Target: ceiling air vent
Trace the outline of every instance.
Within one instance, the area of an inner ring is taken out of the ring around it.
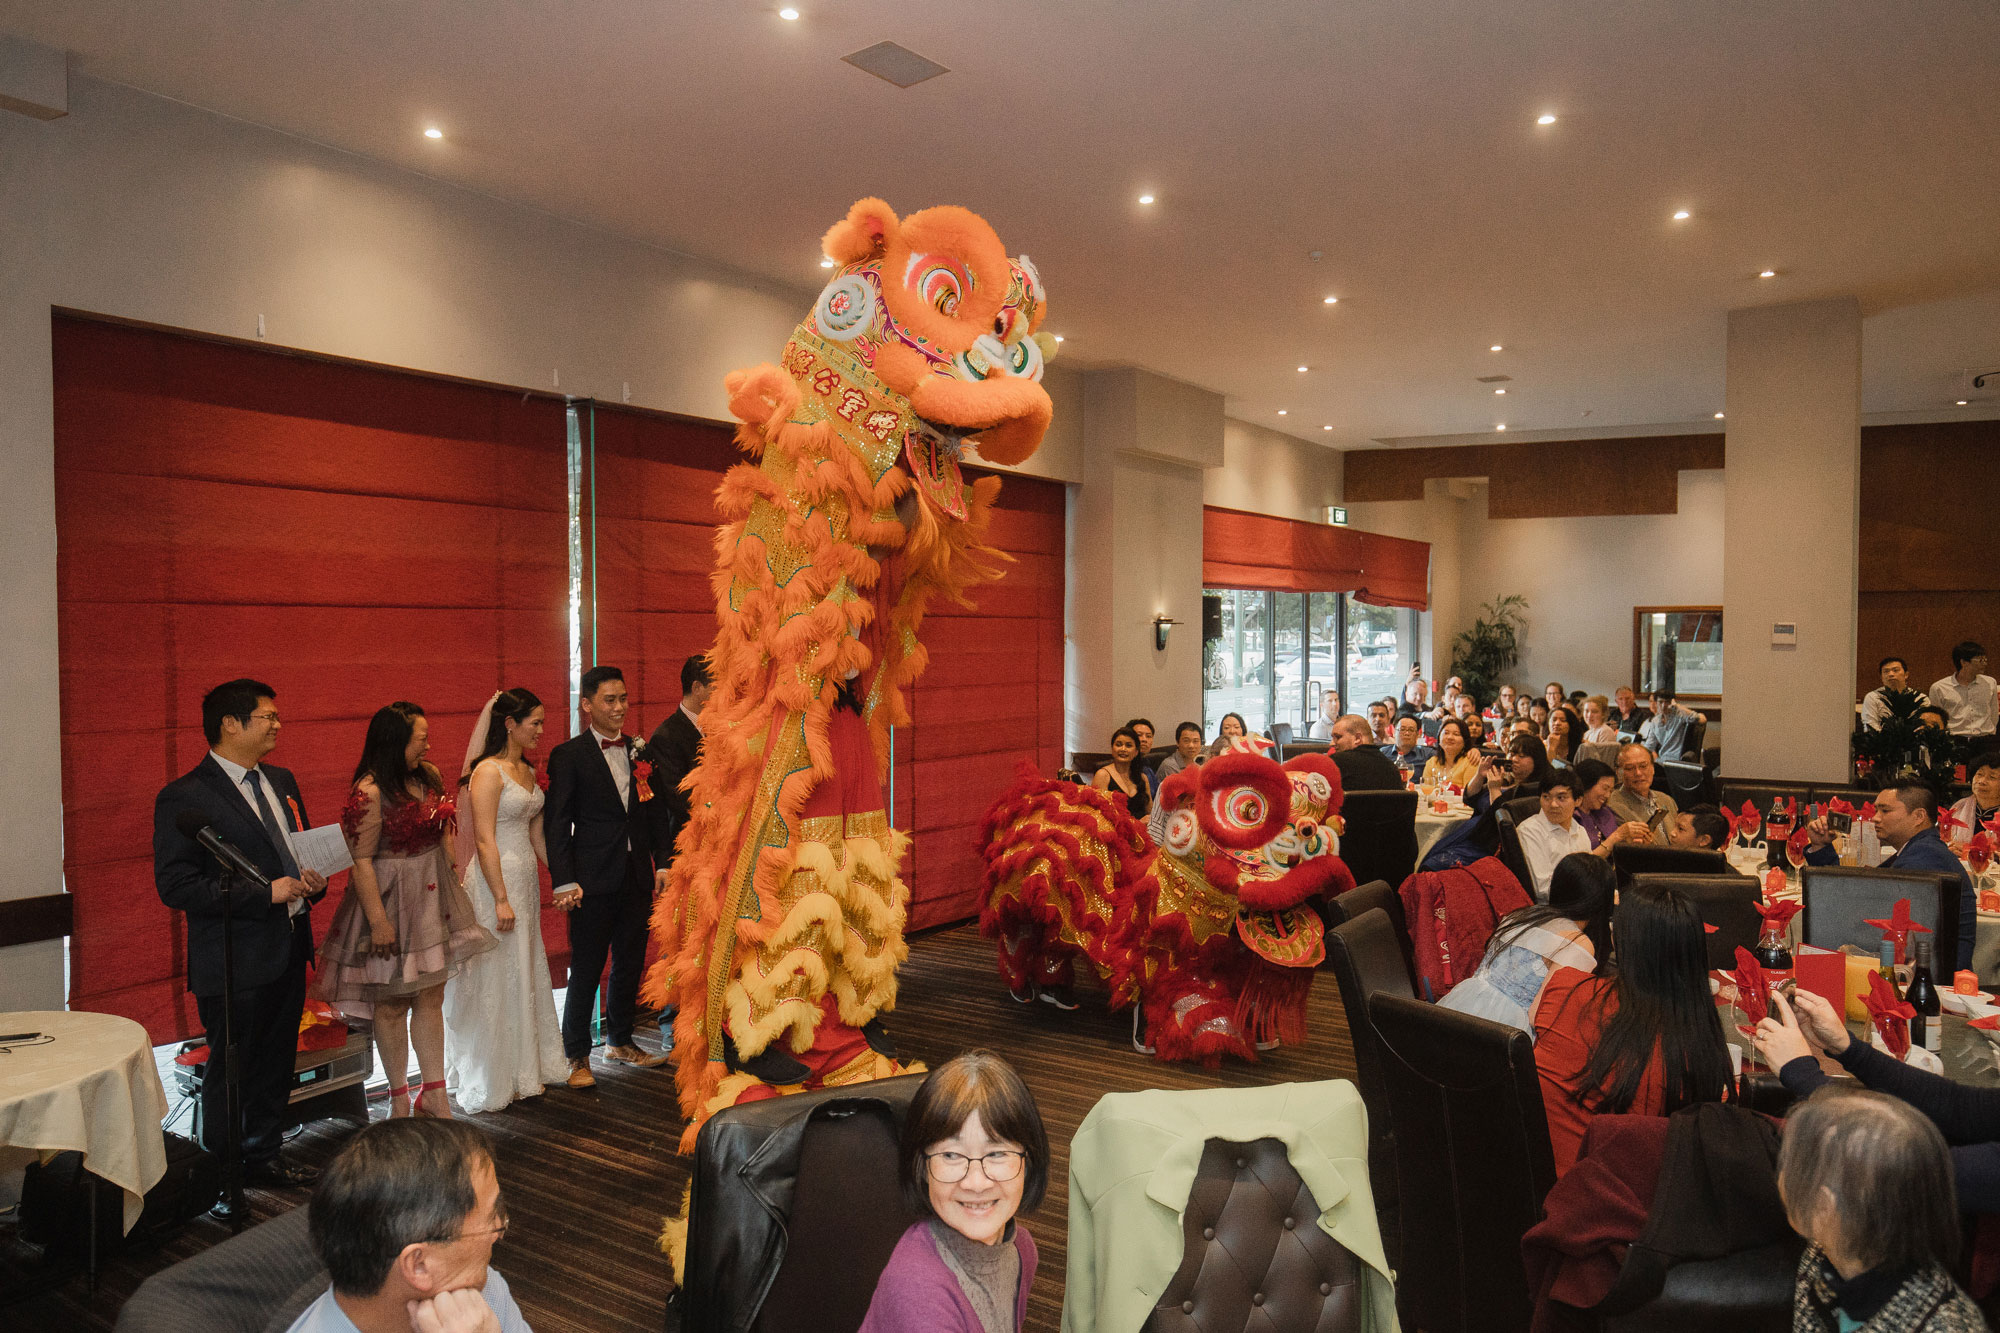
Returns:
[[[1512,377],[1504,374],[1476,377],[1476,382],[1487,384],[1510,382]]]
[[[843,57],[845,62],[899,87],[907,88],[948,72],[948,68],[890,41],[884,41]]]

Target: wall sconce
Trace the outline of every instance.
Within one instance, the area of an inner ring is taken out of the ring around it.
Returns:
[[[1163,615],[1157,615],[1153,621],[1155,632],[1155,642],[1156,650],[1164,650],[1167,645],[1170,627],[1183,622]]]

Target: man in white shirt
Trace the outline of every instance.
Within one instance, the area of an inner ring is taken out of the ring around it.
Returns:
[[[1923,692],[1910,690],[1907,665],[1901,657],[1893,655],[1882,659],[1878,667],[1881,682],[1880,687],[1867,693],[1861,704],[1861,718],[1863,727],[1871,731],[1880,729],[1889,712],[1888,695],[1913,692],[1918,707],[1930,702]]]
[[[1555,770],[1552,780],[1544,783],[1540,796],[1541,811],[1516,825],[1517,835],[1532,883],[1528,886],[1539,902],[1548,900],[1550,880],[1556,865],[1564,856],[1580,853],[1609,858],[1613,846],[1626,842],[1646,841],[1651,833],[1642,825],[1620,824],[1593,849],[1587,831],[1573,818],[1582,783],[1572,769]]]
[[[508,1230],[508,1214],[498,1184],[491,1144],[484,1132],[466,1122],[418,1117],[375,1122],[354,1136],[326,1170],[309,1206],[309,1232],[314,1251],[330,1272],[331,1286],[290,1325],[286,1333],[397,1333],[411,1329],[439,1333],[532,1333],[504,1278],[489,1265],[494,1245]]]
[[[1670,691],[1655,690],[1651,696],[1652,717],[1641,725],[1639,735],[1641,744],[1662,758],[1676,760],[1682,759],[1692,724],[1704,715],[1679,705]]]
[[[1984,674],[1988,659],[1982,647],[1974,641],[1963,641],[1951,649],[1954,673],[1934,683],[1927,692],[1929,701],[1944,708],[1948,716],[1951,735],[1963,737],[1992,736],[2000,719],[2000,692],[1993,678]]]

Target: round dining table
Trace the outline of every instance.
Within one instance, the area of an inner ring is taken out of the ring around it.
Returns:
[[[70,1150],[81,1153],[84,1169],[121,1190],[123,1207],[122,1232],[129,1232],[143,1211],[145,1193],[165,1174],[166,1158],[162,1121],[169,1110],[147,1033],[139,1023],[111,1014],[59,1011],[16,1011],[0,1013],[0,1058],[0,1175]]]

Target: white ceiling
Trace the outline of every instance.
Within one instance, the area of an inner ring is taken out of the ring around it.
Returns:
[[[974,207],[1042,269],[1066,355],[1084,364],[1135,363],[1227,394],[1230,414],[1325,444],[1513,431],[1567,431],[1705,421],[1722,406],[1725,312],[1735,306],[1857,294],[1865,312],[1865,411],[1950,415],[1961,369],[2000,367],[2000,3],[1990,0],[1067,0],[797,0],[799,22],[749,0],[0,0],[0,30],[73,51],[78,72],[158,92],[814,290],[818,234],[858,196],[878,193],[902,211],[945,201]],[[887,38],[953,71],[905,91],[845,65],[839,57]],[[1473,377],[1511,374],[1504,399]]]

